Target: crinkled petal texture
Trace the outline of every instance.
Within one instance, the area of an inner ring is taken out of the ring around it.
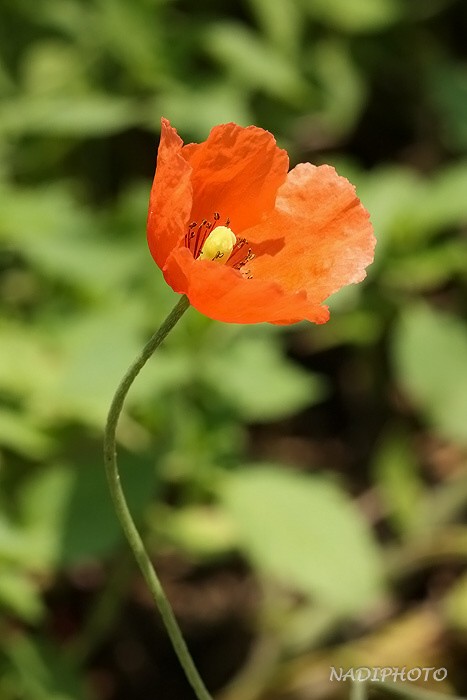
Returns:
[[[192,206],[191,168],[182,155],[183,141],[167,120],[162,119],[161,136],[158,152],[156,170],[150,196],[147,226],[148,243],[152,256],[162,270],[168,257],[175,247],[179,245],[184,237],[188,220]]]
[[[366,275],[365,268],[373,261],[375,241],[369,215],[357,197],[353,185],[345,178],[338,175],[332,167],[325,165],[317,167],[306,163],[297,166],[289,173],[286,182],[279,190],[274,211],[260,224],[244,234],[256,252],[256,256],[249,266],[253,277],[260,280],[274,279],[286,295],[292,295],[302,290],[306,293],[308,308],[307,319],[318,323],[327,320],[329,316],[327,308],[321,305],[324,300],[345,285],[362,281]]]
[[[248,279],[231,267],[208,261],[195,261],[186,248],[179,248],[169,258],[164,274],[166,279],[175,291],[187,294],[191,304],[200,312],[214,319],[226,322],[247,324],[265,322],[289,324],[309,317],[309,305],[304,291],[294,294],[288,294],[273,280]],[[329,317],[325,308],[317,312],[318,318],[310,319],[316,322],[325,322]]]
[[[288,155],[277,147],[271,134],[255,127],[242,128],[232,124],[215,127],[205,143],[185,146],[167,121],[163,119],[163,128],[148,218],[148,240],[152,255],[163,271],[165,278],[175,291],[186,294],[194,307],[209,317],[226,322],[247,323],[267,322],[288,324],[304,319],[319,323],[327,322],[330,313],[322,301],[342,286],[364,279],[366,266],[372,261],[375,242],[368,214],[359,201],[351,184],[328,166],[299,165],[287,175]],[[208,260],[195,260],[192,253],[184,244],[189,222],[212,218],[214,211],[230,221],[230,226],[236,235],[246,239],[255,256],[247,265],[248,273]]]
[[[232,123],[214,127],[205,143],[186,145],[183,150],[183,156],[192,168],[193,206],[190,219],[198,222],[204,218],[210,220],[214,212],[219,212],[222,221],[228,218],[232,229],[237,234],[260,221],[265,213],[273,209],[278,189],[286,180],[289,163],[287,152],[278,148],[273,135],[262,129],[252,126],[245,128]]]
[[[175,247],[182,244],[190,221],[213,220],[214,213],[218,213],[223,221],[230,218],[230,227],[237,233],[259,222],[267,211],[273,209],[278,189],[286,179],[289,160],[285,151],[277,147],[274,137],[267,131],[253,126],[244,128],[232,123],[214,127],[205,143],[184,145],[176,130],[163,118],[155,175],[150,197],[147,229],[149,246],[156,263],[163,268],[169,255]]]

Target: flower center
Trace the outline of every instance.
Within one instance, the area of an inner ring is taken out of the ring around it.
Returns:
[[[210,232],[205,241],[199,255],[199,259],[205,259],[219,262],[224,265],[229,258],[237,241],[236,237],[232,230],[226,226],[218,226]]]
[[[214,211],[213,221],[203,219],[200,225],[195,221],[189,224],[185,238],[185,245],[190,251],[195,259],[210,260],[226,264],[241,272],[244,277],[251,279],[250,270],[243,269],[245,265],[255,257],[245,238],[238,238],[229,227],[230,221],[228,217],[224,225],[217,225],[220,219],[220,214]]]

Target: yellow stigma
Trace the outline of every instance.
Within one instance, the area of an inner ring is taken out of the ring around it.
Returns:
[[[226,263],[231,254],[237,239],[231,229],[225,226],[218,226],[212,230],[206,239],[199,255],[199,259],[210,260],[222,263],[222,264]]]

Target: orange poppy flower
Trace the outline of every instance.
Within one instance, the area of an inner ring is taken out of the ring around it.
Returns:
[[[329,310],[322,302],[343,286],[361,281],[365,276],[365,268],[372,262],[375,242],[369,216],[357,197],[353,186],[328,165],[299,164],[288,173],[288,154],[278,147],[273,136],[265,130],[252,126],[244,128],[232,123],[215,127],[204,143],[185,145],[167,120],[163,119],[156,171],[150,197],[147,232],[150,251],[168,283],[176,292],[186,294],[191,304],[203,314],[223,322],[246,323],[267,322],[289,324],[305,319],[317,323],[325,323],[329,317]]]

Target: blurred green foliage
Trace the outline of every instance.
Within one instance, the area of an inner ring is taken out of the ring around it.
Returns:
[[[358,658],[349,619],[367,637],[391,622],[404,631],[402,612],[440,602],[440,625],[446,634],[457,629],[456,650],[465,654],[467,531],[461,517],[467,504],[467,196],[467,12],[464,0],[251,0],[223,2],[175,0],[4,0],[0,12],[0,700],[87,700],[148,697],[156,691],[141,668],[152,667],[159,648],[137,636],[140,659],[134,668],[118,651],[126,609],[143,604],[110,503],[100,462],[102,426],[113,390],[134,354],[176,301],[146,250],[144,226],[160,116],[169,117],[186,141],[204,138],[215,123],[234,121],[269,128],[295,161],[331,162],[354,182],[372,217],[378,239],[377,256],[364,285],[344,290],[331,299],[332,320],[324,327],[226,326],[189,311],[132,389],[119,434],[123,480],[133,510],[156,557],[179,560],[196,571],[237,570],[239,559],[262,591],[247,622],[253,639],[269,638],[274,652],[247,666],[228,692],[237,700],[265,696],[270,688],[298,697],[304,690],[289,655],[302,655],[311,677],[333,640],[349,639],[346,660]],[[423,615],[403,657],[378,656],[375,665],[405,664],[411,652],[419,665],[429,665],[431,649],[418,641],[426,632]],[[444,689],[467,693],[467,683],[452,655],[446,662],[453,679]],[[207,655],[206,668],[218,664],[221,670],[211,683],[219,688],[238,670]],[[170,686],[163,697],[190,697],[184,687]],[[434,658],[443,660],[450,650],[437,639]]]

